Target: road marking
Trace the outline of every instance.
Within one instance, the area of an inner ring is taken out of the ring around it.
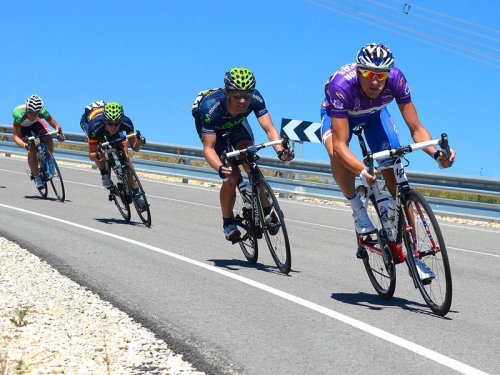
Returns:
[[[153,198],[187,204],[211,208],[220,209],[220,206],[206,204],[195,202],[160,196],[150,194],[146,194],[148,198]],[[355,231],[352,229],[344,228],[328,225],[297,220],[287,218],[286,222],[294,222],[296,223],[344,231],[353,232]],[[491,256],[500,258],[500,255],[464,249],[451,246],[447,246],[447,249],[450,249],[482,255]],[[281,200],[281,202],[329,209],[344,211],[342,208],[332,207],[324,207],[320,205],[313,205],[305,203],[285,201]],[[68,180],[64,180],[65,183],[69,183],[91,187],[102,188],[102,186]],[[182,187],[189,187],[193,189],[208,191],[212,191],[213,189],[183,184]],[[27,174],[24,172],[19,172],[0,168],[0,171],[4,171],[16,174]],[[494,233],[500,233],[497,231],[492,231],[479,228],[472,228],[468,227],[467,229],[491,232]],[[169,185],[178,186],[180,184],[163,182],[157,182]],[[158,181],[150,180],[154,183]],[[439,224],[443,226],[443,223]]]
[[[459,361],[388,332],[353,318],[299,297],[267,285],[233,273],[169,251],[131,239],[111,233],[47,215],[24,209],[0,203],[0,207],[47,219],[109,237],[141,247],[176,259],[221,275],[243,283],[247,285],[269,293],[339,321],[412,352],[426,358],[466,375],[478,375],[482,374],[487,375],[486,373]]]

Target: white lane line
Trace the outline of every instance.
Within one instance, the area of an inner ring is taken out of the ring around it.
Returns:
[[[447,246],[446,245],[447,249],[451,249],[459,251],[467,252],[472,253],[483,255],[487,255],[489,256],[496,257],[500,258],[500,255],[493,254],[489,253],[485,253],[477,251],[470,250],[464,249],[459,248],[451,246]]]
[[[219,206],[200,203],[189,201],[166,197],[149,194],[147,194],[147,198],[153,198],[187,204],[211,208],[220,209]],[[355,231],[352,229],[337,227],[329,225],[315,223],[291,219],[288,218],[287,221],[302,224],[344,231],[353,232]],[[464,249],[451,246],[447,246],[447,248],[459,251],[468,252],[483,255],[491,256],[500,258],[500,255]],[[63,182],[103,189],[101,185],[97,185],[67,180]],[[16,171],[8,170],[0,168],[0,170],[17,174],[25,174],[25,173]],[[188,185],[184,185],[187,187],[209,191],[211,189],[200,187],[195,187]],[[338,209],[334,207],[323,207],[319,205],[311,205],[314,207],[333,209]],[[482,230],[495,233],[499,233],[498,232],[481,229],[469,228],[475,230]],[[310,206],[309,204],[302,204],[298,202],[292,202],[295,204]],[[164,184],[176,186],[174,183],[166,183]],[[288,203],[293,203],[291,202],[285,202]],[[152,180],[150,181],[157,182]]]
[[[487,373],[447,356],[368,324],[340,313],[299,297],[267,285],[230,272],[172,252],[147,244],[131,239],[65,220],[12,206],[0,203],[0,207],[40,217],[116,239],[125,242],[165,255],[224,276],[269,293],[319,313],[344,323],[410,351],[466,375],[487,375]]]

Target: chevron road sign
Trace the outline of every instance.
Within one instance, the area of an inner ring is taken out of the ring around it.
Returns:
[[[281,136],[286,135],[289,139],[293,141],[306,142],[321,143],[321,128],[322,124],[313,122],[297,120],[282,118],[281,129]]]

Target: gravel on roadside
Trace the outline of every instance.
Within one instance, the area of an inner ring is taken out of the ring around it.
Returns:
[[[143,327],[127,315],[99,297],[61,274],[45,262],[16,244],[0,237],[0,375],[13,374],[165,374],[202,375],[179,355],[172,352],[164,341],[156,338],[151,331]]]

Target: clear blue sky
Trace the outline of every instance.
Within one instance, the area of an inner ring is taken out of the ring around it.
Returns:
[[[390,8],[403,9],[403,3],[392,0],[331,0],[256,0],[239,2],[232,0],[204,1],[104,1],[98,2],[28,1],[3,3],[0,15],[0,31],[3,56],[0,62],[0,123],[12,124],[11,110],[34,92],[42,97],[48,110],[66,131],[80,132],[79,121],[85,105],[96,99],[122,102],[126,113],[149,140],[200,147],[190,110],[198,91],[223,85],[224,72],[235,66],[247,67],[256,74],[258,88],[264,97],[276,127],[280,128],[282,117],[319,122],[319,111],[325,82],[330,74],[346,63],[353,62],[357,51],[364,44],[374,41],[388,45],[395,55],[396,65],[404,72],[411,86],[412,98],[422,122],[435,138],[447,131],[452,146],[457,152],[456,164],[445,173],[479,175],[500,178],[500,123],[496,117],[499,108],[497,94],[500,87],[500,33],[443,17],[441,14],[499,30],[500,3],[496,1],[415,1],[409,15]],[[421,153],[411,156],[411,170],[440,172],[433,160]],[[321,144],[307,144],[303,150],[303,159],[327,161],[327,154]],[[388,108],[397,124],[402,143],[410,143],[409,132],[393,102]],[[477,61],[405,36],[407,35],[478,58],[489,63]],[[249,119],[258,143],[267,140],[252,114]],[[386,20],[428,34],[430,38],[382,22]],[[470,50],[458,49],[434,38],[459,43]],[[440,34],[429,27],[448,32],[453,35]],[[433,23],[421,17],[430,18],[441,23]],[[340,4],[350,9],[337,8],[334,4]],[[371,18],[354,11],[367,13]]]

